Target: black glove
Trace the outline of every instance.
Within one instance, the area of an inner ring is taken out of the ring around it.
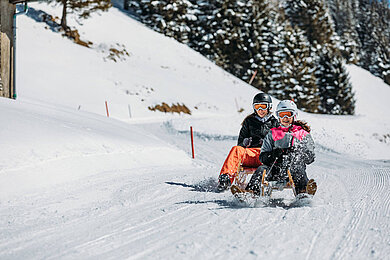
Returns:
[[[284,152],[283,149],[280,148],[276,148],[272,150],[272,156],[274,159],[279,158],[283,155]]]
[[[315,154],[312,152],[308,150],[307,150],[302,159],[304,160],[302,161],[306,164],[310,164],[314,162],[315,158]]]
[[[252,137],[248,137],[250,138],[244,138],[242,144],[243,142],[243,146],[247,148],[248,147],[251,145],[252,141]]]

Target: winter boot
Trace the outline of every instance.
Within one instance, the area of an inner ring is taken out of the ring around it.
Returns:
[[[311,195],[314,195],[315,194],[317,189],[317,185],[315,181],[313,180],[315,179],[310,179],[307,184],[306,188],[306,192]]]
[[[220,193],[221,192],[228,189],[231,185],[231,182],[229,176],[226,174],[220,174],[219,177],[219,183],[217,189]]]
[[[254,174],[252,176],[248,184],[245,189],[245,190],[253,192],[255,195],[260,196],[261,192],[261,187],[262,181],[263,171],[268,169],[268,167],[266,166],[261,166],[259,167],[258,167]]]

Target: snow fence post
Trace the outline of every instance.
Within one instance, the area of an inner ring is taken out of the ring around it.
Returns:
[[[190,126],[191,140],[192,154],[192,156],[193,160],[195,158],[194,153],[194,149],[193,134],[193,128],[194,127]]]
[[[235,98],[235,102],[238,113],[239,111],[239,106],[237,100],[237,98]]]
[[[132,118],[131,109],[130,104],[128,104],[129,117]]]
[[[109,116],[109,114],[107,101],[105,101],[106,110],[107,116],[108,118]]]

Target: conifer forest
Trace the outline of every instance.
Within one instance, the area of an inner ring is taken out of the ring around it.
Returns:
[[[339,115],[354,115],[355,98],[345,64],[354,64],[368,70],[376,76],[381,78],[390,86],[390,15],[389,0],[125,0],[125,7],[134,17],[154,30],[173,38],[197,51],[227,71],[248,83],[255,73],[257,74],[251,84],[260,90],[268,93],[279,99],[294,99],[299,107],[308,112]]]

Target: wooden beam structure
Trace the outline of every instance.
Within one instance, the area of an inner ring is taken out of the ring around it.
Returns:
[[[35,0],[9,0],[9,3],[13,4],[17,4],[22,3],[34,1]]]
[[[0,91],[0,96],[5,97],[12,98],[14,93],[13,92],[13,65],[14,59],[13,50],[14,46],[13,27],[13,17],[15,13],[15,5],[10,3],[8,0],[0,0],[0,78],[1,82]]]
[[[15,88],[14,71],[15,66],[14,61],[15,61],[14,52],[15,43],[14,42],[14,23],[16,8],[16,4],[28,2],[32,0],[0,0],[0,97],[16,98]]]

